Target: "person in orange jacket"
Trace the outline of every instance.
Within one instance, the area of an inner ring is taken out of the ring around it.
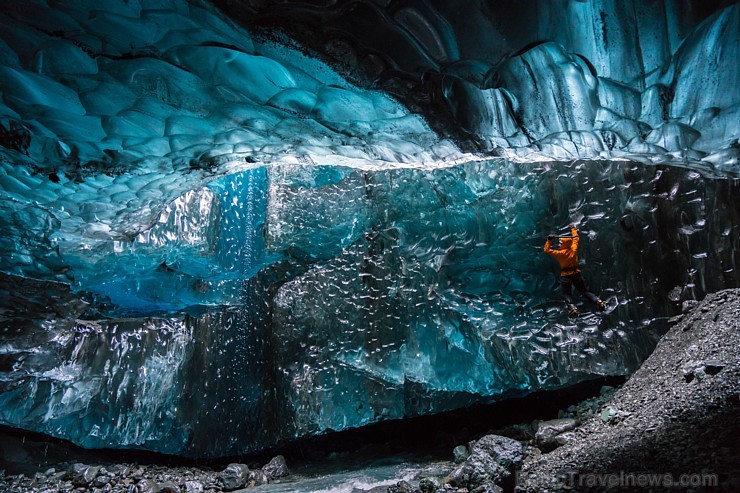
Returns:
[[[554,257],[558,261],[561,271],[560,279],[564,297],[568,306],[568,312],[570,317],[577,317],[578,311],[574,304],[571,294],[573,285],[586,298],[597,305],[600,311],[606,310],[606,303],[588,290],[587,284],[578,266],[578,257],[579,235],[577,230],[573,224],[570,225],[572,238],[562,238],[562,240],[553,234],[549,235],[544,246],[544,252]]]

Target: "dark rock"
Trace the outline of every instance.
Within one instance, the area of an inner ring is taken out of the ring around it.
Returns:
[[[269,482],[270,480],[266,474],[261,470],[253,470],[249,472],[247,484],[251,487],[258,486]]]
[[[160,493],[160,487],[156,482],[149,479],[142,479],[137,482],[135,489],[135,493]]]
[[[269,481],[281,478],[289,475],[289,471],[285,459],[281,454],[271,459],[269,463],[262,467],[262,471],[265,475]]]
[[[467,447],[463,445],[459,445],[453,449],[454,462],[459,463],[465,461],[469,457],[470,453]]]
[[[574,440],[576,436],[575,432],[565,432],[554,437],[548,442],[548,446],[553,447],[549,450],[553,450],[556,448],[560,447],[569,443]]]
[[[108,466],[101,468],[100,473],[115,477],[124,476],[128,475],[129,467],[123,464],[116,464]]]
[[[227,466],[219,475],[220,480],[223,487],[224,491],[232,491],[245,486],[249,479],[249,475],[250,471],[247,465],[243,464],[233,463]]]
[[[67,472],[67,478],[76,486],[81,487],[90,485],[95,479],[100,468],[99,466],[91,466],[80,463],[74,463]]]
[[[512,475],[512,469],[520,465],[524,458],[523,447],[520,442],[506,437],[495,435],[488,435],[475,442],[471,448],[470,456],[443,481],[457,487],[466,487],[470,490],[491,483],[501,483]]]
[[[185,481],[182,486],[183,486],[182,491],[186,493],[204,493],[204,487],[201,482],[197,481],[189,480],[191,481]]]
[[[107,476],[103,475],[99,475],[94,478],[93,485],[96,487],[101,488],[110,483],[110,478]]]
[[[726,365],[724,362],[717,360],[706,360],[704,363],[704,370],[706,374],[714,376],[724,369]]]
[[[419,491],[416,489],[406,481],[400,481],[394,486],[390,486],[386,489],[388,493],[415,493]]]
[[[573,430],[578,426],[578,422],[572,418],[564,418],[539,422],[535,436],[535,442],[540,449],[544,451],[551,451],[558,447],[567,443],[567,437],[561,437],[560,435],[566,432]]]
[[[67,475],[66,471],[60,471],[52,474],[48,477],[47,482],[53,484],[57,484],[63,481]]]
[[[495,458],[498,463],[507,469],[513,466],[518,466],[523,461],[523,448],[521,443],[510,438],[494,435],[488,435],[475,442],[471,450],[471,454],[482,453],[486,453]]]
[[[687,300],[682,303],[682,313],[685,314],[689,312],[692,308],[696,307],[699,303],[699,301],[693,300]]]
[[[422,478],[419,484],[419,488],[422,493],[433,493],[437,492],[437,490],[441,488],[441,483],[435,478]]]
[[[166,482],[160,485],[160,493],[181,493],[181,492],[180,488],[176,485],[170,482]]]

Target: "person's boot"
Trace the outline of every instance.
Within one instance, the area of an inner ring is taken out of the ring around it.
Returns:
[[[568,308],[568,315],[570,318],[574,318],[578,316],[579,313],[578,312],[577,308],[573,305],[569,305]]]
[[[597,302],[598,307],[601,312],[605,311],[607,306],[606,302],[600,299],[598,299]]]

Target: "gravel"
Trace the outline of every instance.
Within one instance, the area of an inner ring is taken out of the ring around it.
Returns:
[[[517,492],[578,491],[689,491],[740,492],[740,427],[738,420],[740,405],[740,290],[732,289],[709,295],[687,313],[673,320],[674,325],[661,340],[654,352],[628,381],[582,425],[576,429],[564,445],[547,454],[531,454],[519,472]]]

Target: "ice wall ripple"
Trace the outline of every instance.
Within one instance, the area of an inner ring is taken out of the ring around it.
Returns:
[[[684,3],[530,2],[531,10],[510,2],[471,2],[462,10],[453,2],[408,2],[401,6],[364,1],[308,6],[303,2],[215,2],[237,20],[272,36],[267,42],[203,1],[70,2],[5,2],[0,21],[0,224],[5,232],[0,272],[42,280],[75,283],[86,269],[108,253],[111,238],[126,244],[153,226],[177,198],[223,176],[252,168],[289,163],[345,165],[363,169],[403,167],[432,169],[470,160],[446,136],[472,141],[477,152],[522,162],[582,159],[628,159],[651,163],[676,163],[721,174],[737,172],[737,50],[739,5],[715,0],[704,9],[690,9]],[[273,29],[321,34],[304,40],[318,53],[358,69],[347,78]],[[199,264],[199,273],[188,270],[193,282],[219,282],[216,266]],[[159,261],[166,273],[173,262]],[[314,31],[288,29],[312,25]]]
[[[28,221],[3,221],[4,230],[18,241],[8,242],[0,267],[4,273],[69,283],[74,273],[62,269],[57,258],[100,254],[108,239],[128,241],[154,224],[167,205],[180,196],[221,176],[277,162],[341,162],[375,166],[439,162],[460,154],[455,145],[436,136],[423,121],[386,94],[352,85],[323,63],[284,43],[257,39],[205,2],[180,0],[169,2],[149,1],[39,2],[6,2],[0,15],[0,197],[4,220],[14,214],[36,216]],[[21,224],[34,225],[37,241],[30,239]]]
[[[738,178],[702,175],[692,169],[624,162],[586,161],[526,164],[497,160],[473,162],[438,170],[360,170],[352,168],[297,165],[268,167],[260,179],[241,175],[191,197],[191,206],[249,181],[266,189],[260,239],[240,256],[243,265],[269,257],[254,273],[242,269],[232,301],[200,313],[121,319],[80,320],[87,308],[62,284],[31,285],[19,277],[3,277],[14,311],[3,305],[4,342],[0,356],[0,417],[3,423],[67,438],[83,445],[140,448],[190,456],[223,456],[263,448],[281,441],[408,416],[439,412],[528,392],[563,387],[597,375],[629,374],[650,353],[670,316],[680,312],[682,302],[703,297],[706,292],[740,284]],[[600,314],[583,305],[581,319],[568,320],[560,297],[557,266],[541,251],[546,234],[575,221],[582,231],[582,269],[595,291],[609,301],[610,313]],[[210,216],[225,237],[242,238],[255,229],[217,217],[234,217],[223,211]],[[177,230],[188,217],[168,217],[148,248],[167,248],[167,232]],[[237,211],[253,201],[246,192],[231,196]],[[169,287],[141,287],[140,295]],[[36,306],[55,307],[35,315]]]
[[[354,76],[394,94],[410,108],[420,108],[437,131],[471,147],[523,160],[539,160],[624,157],[655,162],[702,161],[730,169],[737,167],[738,112],[738,24],[740,9],[735,1],[711,0],[697,4],[692,2],[588,1],[566,0],[470,1],[466,2],[410,0],[402,3],[359,0],[332,2],[214,0],[215,4],[246,25],[284,30]]]

